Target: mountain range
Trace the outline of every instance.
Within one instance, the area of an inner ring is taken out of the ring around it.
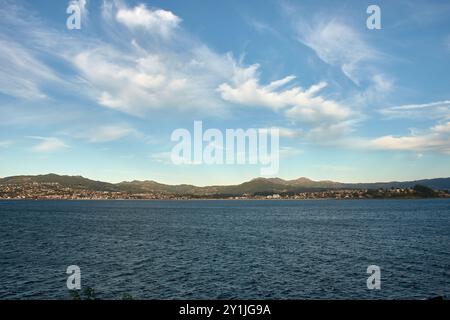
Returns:
[[[71,176],[52,174],[40,175],[13,176],[0,179],[0,185],[14,184],[17,185],[33,183],[57,183],[64,187],[75,189],[80,189],[98,191],[118,192],[141,193],[155,193],[179,195],[195,195],[199,196],[212,195],[229,195],[287,193],[294,193],[338,189],[368,189],[411,188],[418,184],[423,185],[436,190],[450,190],[450,178],[441,178],[399,182],[400,181],[369,183],[343,183],[326,180],[320,181],[314,181],[304,177],[292,180],[285,180],[278,178],[257,178],[237,185],[211,186],[206,186],[202,187],[184,184],[176,185],[168,185],[149,180],[143,181],[126,181],[118,183],[110,183],[88,179],[81,176]]]

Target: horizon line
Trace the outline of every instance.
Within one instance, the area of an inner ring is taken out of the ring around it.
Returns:
[[[312,182],[329,182],[345,184],[373,184],[394,183],[399,182],[403,183],[408,182],[412,182],[425,180],[446,179],[450,179],[450,177],[444,177],[424,178],[408,180],[392,180],[386,181],[364,182],[346,182],[331,180],[330,179],[316,180],[303,176],[297,178],[289,179],[282,178],[278,177],[264,177],[260,176],[247,180],[233,184],[212,184],[198,185],[186,183],[181,183],[173,184],[160,182],[152,179],[147,179],[141,180],[135,179],[129,180],[125,180],[118,182],[114,182],[103,180],[94,179],[78,174],[61,174],[50,172],[51,173],[39,174],[21,174],[5,176],[0,178],[0,180],[13,177],[32,177],[52,175],[60,176],[65,177],[79,177],[93,181],[112,184],[116,185],[117,184],[131,182],[153,182],[165,185],[171,186],[175,186],[186,185],[196,187],[231,186],[239,185],[244,183],[259,179],[269,180],[274,179],[279,179],[287,182],[302,179],[306,179]]]

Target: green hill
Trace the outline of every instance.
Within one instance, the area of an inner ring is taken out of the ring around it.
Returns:
[[[33,176],[29,175],[25,176],[17,176],[7,177],[0,180],[0,184],[14,184],[41,183],[57,183],[65,187],[70,187],[76,189],[82,189],[102,191],[118,191],[119,189],[117,185],[109,183],[98,181],[91,180],[80,176],[71,176],[52,174],[48,174],[44,175],[39,175]]]
[[[416,185],[420,185],[437,190],[450,190],[450,178],[443,178],[401,182],[360,183],[356,184],[342,183],[330,181],[314,181],[304,177],[293,180],[285,180],[278,178],[257,178],[237,185],[200,187],[186,184],[176,185],[171,185],[163,184],[153,181],[137,181],[123,182],[115,184],[92,180],[79,176],[72,176],[52,174],[47,175],[25,176],[13,176],[0,179],[0,185],[11,184],[44,183],[57,183],[64,187],[79,189],[99,191],[119,191],[133,193],[156,193],[178,195],[188,195],[201,196],[224,195],[262,194],[283,193],[293,193],[337,189],[368,189],[411,188]]]

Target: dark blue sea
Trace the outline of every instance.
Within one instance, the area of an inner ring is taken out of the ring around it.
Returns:
[[[0,201],[0,299],[69,299],[66,269],[69,265],[78,265],[81,269],[81,286],[94,288],[98,299],[119,299],[126,293],[137,299],[424,299],[440,295],[450,296],[450,200],[437,200],[335,200],[313,201]],[[366,285],[368,265],[378,265],[381,269],[381,290],[369,290]]]

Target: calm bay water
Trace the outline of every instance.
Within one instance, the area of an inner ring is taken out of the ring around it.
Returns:
[[[0,299],[65,299],[69,297],[66,287],[66,268],[70,265],[80,265],[82,276],[82,286],[93,287],[101,299],[119,299],[125,293],[144,299],[351,299],[417,299],[450,294],[450,200],[360,200],[338,201],[317,201],[0,201]],[[366,286],[366,269],[371,263],[381,267],[381,290],[368,290]]]

